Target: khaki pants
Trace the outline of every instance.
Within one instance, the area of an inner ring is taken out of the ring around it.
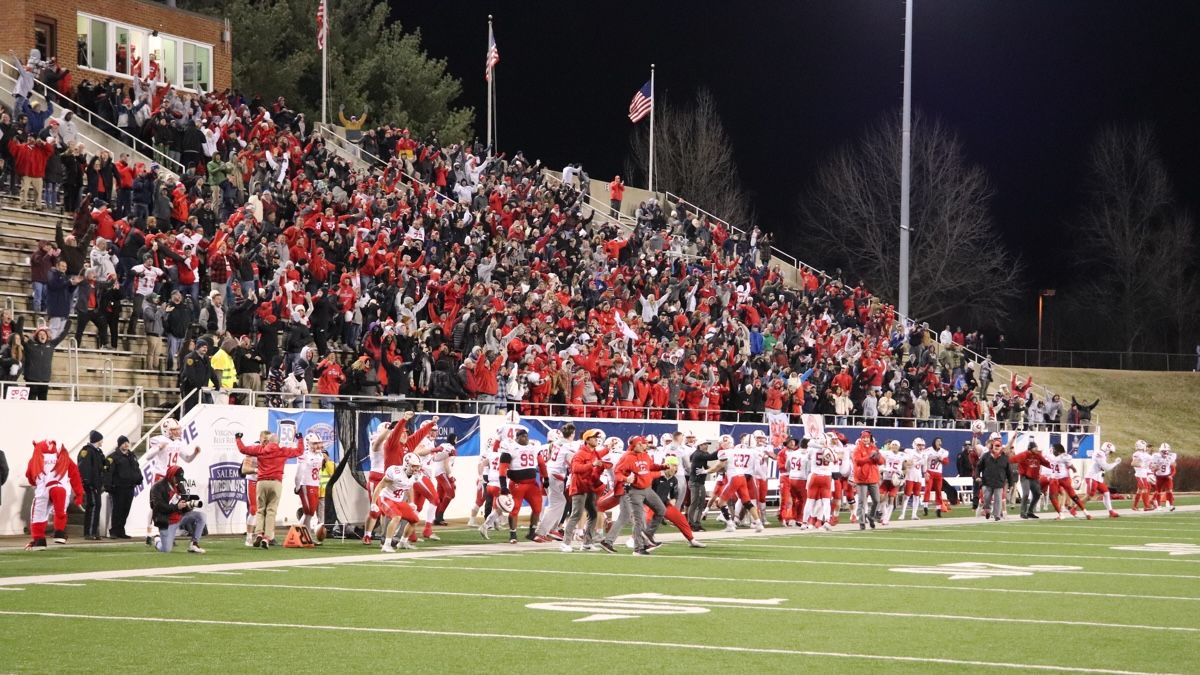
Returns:
[[[146,368],[152,370],[157,370],[162,366],[163,348],[162,337],[148,334],[146,337],[147,350],[146,357]]]
[[[278,480],[259,480],[257,484],[257,508],[258,512],[255,530],[255,534],[269,541],[274,541],[275,523],[278,507],[282,492],[282,482]]]
[[[41,207],[43,204],[42,196],[43,190],[43,178],[37,177],[23,176],[21,179],[21,191],[20,200],[22,204],[29,203]],[[31,192],[33,196],[32,199],[28,199]]]

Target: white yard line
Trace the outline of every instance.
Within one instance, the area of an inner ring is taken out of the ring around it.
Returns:
[[[207,571],[201,573],[205,574],[214,575],[236,576],[240,576],[243,574],[240,572],[216,571]]]
[[[971,556],[983,556],[1009,558],[1018,557],[1026,558],[1081,559],[1112,561],[1177,562],[1196,564],[1200,564],[1200,558],[1162,557],[1139,557],[1119,555],[1085,555],[1066,553],[1051,553],[1041,554],[1031,553],[968,551],[950,551],[938,549],[905,549],[886,547],[846,546],[824,546],[812,544],[761,544],[747,543],[739,544],[751,548],[807,550],[821,550],[847,552],[859,551],[870,552],[904,553],[938,555]],[[1018,545],[1023,542],[1015,541],[1011,545]]]
[[[364,554],[335,555],[307,558],[277,558],[231,563],[197,564],[168,567],[101,570],[86,572],[7,577],[0,577],[0,588],[50,582],[68,582],[145,577],[157,577],[209,572],[241,572],[253,570],[274,570],[358,563],[376,564],[394,561],[479,555],[505,555],[520,554],[531,549],[528,543],[523,542],[518,551],[510,544],[498,542],[463,545],[444,545],[432,548],[400,553],[391,558],[369,547]],[[893,523],[889,527],[893,530],[957,527],[994,526],[974,519],[963,518],[959,519],[931,519]],[[820,536],[826,533],[774,527],[750,536],[757,541],[771,537]],[[703,533],[701,539],[705,541],[740,540],[748,537],[746,532],[726,533],[713,531]],[[664,533],[659,539],[663,541],[683,541],[682,535],[675,533]],[[1183,510],[1200,512],[1200,505],[1179,508]],[[847,531],[849,527],[843,524],[835,533]],[[1153,517],[1160,514],[1136,514],[1140,517]],[[128,555],[134,552],[123,552],[110,555]],[[37,555],[20,552],[12,555]],[[946,588],[929,585],[930,589]],[[145,556],[141,551],[135,555]]]
[[[836,560],[813,560],[789,558],[757,558],[714,556],[698,554],[665,554],[649,556],[649,560],[669,560],[686,559],[710,562],[734,562],[788,564],[796,563],[817,565],[889,568],[904,566],[904,563],[882,563]],[[1162,578],[1174,580],[1189,579],[1200,580],[1200,575],[1183,575],[1171,573],[1135,573],[1120,571],[1091,571],[1079,569],[1066,571],[1058,570],[1038,571],[1042,574],[1050,573],[1062,575],[1091,575],[1129,577]],[[563,555],[556,549],[538,549],[529,553],[554,554]],[[730,546],[737,547],[751,547],[760,548],[765,546],[739,543]],[[803,550],[803,546],[796,549]]]
[[[774,611],[853,616],[884,616],[888,617],[1037,625],[1078,626],[1119,629],[1193,633],[1200,633],[1200,628],[1095,622],[1072,620],[1027,619],[987,616],[926,613],[850,610],[803,607],[785,607],[756,604],[752,598],[720,604],[722,608],[764,611]],[[302,590],[321,592],[331,592],[449,597],[557,601],[577,601],[590,599],[580,597],[439,591],[298,585],[219,582],[179,582],[156,579],[114,580],[121,583],[166,584],[185,586],[208,586],[257,589]],[[653,604],[654,598],[638,598],[638,602]],[[594,600],[608,600],[614,598],[597,598]]]
[[[473,572],[498,572],[622,578],[633,578],[645,580],[659,580],[668,579],[685,581],[824,586],[891,589],[899,588],[938,591],[964,591],[974,593],[1032,594],[1039,595],[1178,601],[1200,601],[1199,596],[1168,596],[1137,594],[1121,594],[1105,592],[1063,591],[1032,589],[992,588],[988,587],[857,582],[823,581],[797,579],[730,577],[716,577],[712,576],[606,572],[571,570],[536,569],[428,565],[416,565],[415,569]]]
[[[71,587],[83,587],[87,585],[83,583],[52,582],[46,582],[38,585],[48,586]]]
[[[123,616],[108,616],[66,613],[14,611],[0,610],[0,615],[102,621],[116,621],[146,623],[177,623],[191,626],[206,625],[295,630],[390,634],[511,641],[516,640],[533,642],[647,647],[658,649],[686,650],[692,652],[703,651],[894,662],[901,662],[1018,670],[1033,670],[1090,673],[1109,675],[1151,675],[1140,671],[1086,668],[1051,664],[1033,664],[911,656],[888,654],[884,655],[787,649],[645,641],[641,640],[612,640],[596,638],[513,634],[509,633],[480,633],[415,629],[237,621]]]

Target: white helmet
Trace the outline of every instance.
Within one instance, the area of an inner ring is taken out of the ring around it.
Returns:
[[[496,505],[502,513],[511,513],[515,505],[513,497],[509,494],[499,496],[496,500]]]
[[[1164,442],[1160,445],[1159,449],[1161,453],[1166,454],[1171,452],[1171,447],[1169,443]]]
[[[1146,451],[1149,447],[1148,443],[1144,440],[1138,439],[1135,444],[1135,450],[1140,451]]]
[[[624,442],[618,437],[610,437],[604,441],[604,445],[613,452],[618,453],[622,452],[624,449]]]
[[[510,410],[505,413],[504,417],[505,423],[510,424],[519,424],[521,420],[518,411],[514,410]]]
[[[173,418],[168,418],[162,423],[162,428],[164,432],[170,432],[179,430],[181,428],[179,422]]]
[[[763,439],[763,440],[767,439],[767,434],[761,430],[756,430],[751,434],[751,438],[755,440]]]
[[[886,445],[894,451],[898,450],[902,447],[898,440],[892,440]]]
[[[563,436],[560,430],[556,429],[550,429],[547,434],[547,441],[551,443],[559,442],[563,440]]]
[[[420,470],[422,465],[421,458],[414,453],[410,453],[405,456],[405,464],[410,473],[412,473]]]
[[[670,433],[663,433],[660,437],[660,443],[664,446],[668,445],[673,442],[673,435]]]
[[[733,446],[735,441],[733,436],[729,434],[722,434],[719,438],[719,447],[723,448],[727,448]]]
[[[913,447],[923,447],[927,445],[923,438],[918,437],[913,440]]]
[[[1104,442],[1101,446],[1101,450],[1105,453],[1115,453],[1116,449],[1115,445],[1111,442]]]
[[[450,453],[456,453],[456,447],[452,444],[448,442],[444,442],[438,446],[439,450],[444,451]]]
[[[976,434],[982,434],[986,429],[986,423],[982,419],[978,419],[972,422],[971,427],[972,432]]]
[[[324,442],[321,437],[311,431],[304,436],[304,440],[307,450],[314,450],[323,445]]]

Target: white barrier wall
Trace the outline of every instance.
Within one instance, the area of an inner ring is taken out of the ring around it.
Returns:
[[[88,402],[44,401],[16,401],[0,400],[0,418],[3,422],[4,433],[0,443],[10,469],[8,481],[0,488],[0,535],[19,535],[26,532],[32,495],[24,475],[36,441],[53,440],[66,445],[73,459],[87,441],[90,430],[97,429],[105,436],[102,445],[106,454],[114,450],[117,436],[124,435],[134,439],[139,435],[142,416],[141,408],[137,404]]]

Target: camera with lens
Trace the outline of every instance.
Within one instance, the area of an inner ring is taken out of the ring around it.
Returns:
[[[180,494],[178,498],[178,504],[181,508],[186,507],[192,509],[199,509],[203,507],[203,501],[198,495],[194,494],[196,485],[194,481],[190,480],[183,480],[179,486],[180,490]]]

